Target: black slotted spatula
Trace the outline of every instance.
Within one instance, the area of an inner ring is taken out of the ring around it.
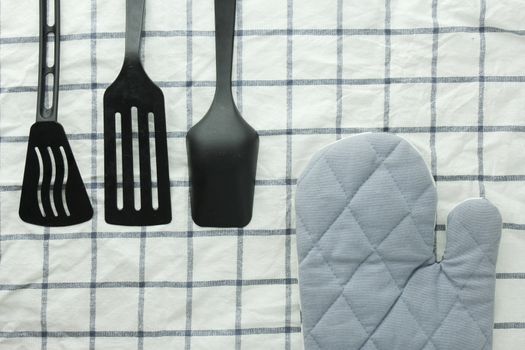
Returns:
[[[29,223],[42,226],[68,226],[84,222],[92,218],[93,212],[92,207],[63,127],[57,121],[59,81],[60,42],[60,0],[40,0],[40,31],[39,72],[36,122],[32,125],[29,136],[19,211],[19,215],[22,220]],[[51,3],[54,3],[54,17],[48,14]],[[53,59],[48,61],[48,51],[54,44],[54,51],[49,53]],[[53,17],[55,24],[50,24]],[[46,80],[51,86],[46,86]]]
[[[126,22],[125,55],[123,66],[117,78],[107,89],[104,96],[104,126],[105,190],[105,218],[108,223],[130,226],[136,226],[165,224],[171,221],[170,189],[164,97],[160,88],[155,85],[147,75],[140,60],[141,35],[144,17],[145,0],[126,0]],[[139,188],[136,188],[135,182],[139,182]],[[122,141],[119,145],[117,139]]]
[[[200,226],[213,227],[244,227],[251,221],[259,141],[257,132],[242,118],[233,100],[231,80],[236,0],[215,0],[216,56],[216,68],[217,76],[215,96],[208,112],[187,134],[187,148],[191,189],[191,204],[193,221]]]

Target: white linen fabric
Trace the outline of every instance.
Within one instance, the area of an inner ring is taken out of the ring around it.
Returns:
[[[455,204],[469,197],[486,196],[501,212],[504,222],[497,270],[494,350],[521,350],[525,341],[525,62],[525,2],[518,0],[424,0],[329,0],[238,0],[234,73],[234,93],[241,113],[261,135],[253,221],[244,229],[202,229],[193,224],[190,217],[185,142],[185,131],[205,114],[215,90],[213,0],[147,1],[144,41],[144,60],[147,73],[165,91],[172,186],[173,222],[165,226],[127,228],[105,224],[103,216],[103,94],[120,70],[124,48],[125,0],[62,0],[62,42],[59,120],[65,128],[96,212],[92,221],[72,227],[46,229],[23,223],[17,216],[28,131],[35,118],[38,63],[38,0],[0,1],[0,349],[302,349],[293,201],[296,179],[318,148],[343,137],[366,131],[388,131],[406,138],[421,152],[436,181],[439,199],[437,224],[438,252],[442,252],[446,215]]]

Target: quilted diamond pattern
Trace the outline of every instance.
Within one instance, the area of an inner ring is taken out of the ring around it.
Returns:
[[[436,202],[435,186],[425,163],[415,149],[402,138],[388,134],[362,134],[332,144],[316,154],[298,182],[296,199],[297,241],[304,338],[306,349],[435,350],[459,350],[490,349],[492,340],[493,304],[497,252],[501,231],[501,218],[497,209],[484,199],[469,200],[457,206],[448,217],[447,247],[443,261],[437,263],[434,254],[434,233]]]

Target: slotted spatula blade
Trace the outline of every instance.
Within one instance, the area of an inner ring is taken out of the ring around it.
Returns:
[[[91,204],[64,130],[60,124],[55,122],[40,122],[34,124],[31,128],[28,144],[19,213],[22,220],[32,224],[44,226],[68,226],[84,222],[92,218],[93,212]]]
[[[48,0],[40,0],[40,30],[39,75],[36,123],[31,127],[26,158],[19,211],[19,215],[22,220],[32,224],[44,226],[67,226],[81,223],[90,220],[93,215],[93,210],[63,127],[57,121],[58,95],[60,52],[60,0],[54,0],[54,7],[55,19],[53,24],[48,23]],[[52,42],[54,46],[54,52],[50,53],[52,60],[48,63],[48,45]],[[46,78],[51,78],[52,86],[46,88]]]
[[[140,43],[144,10],[144,0],[126,0],[126,54],[122,69],[116,80],[106,91],[104,97],[104,130],[105,188],[105,218],[108,223],[129,226],[139,226],[165,224],[171,222],[171,207],[166,125],[163,93],[151,80],[147,75],[140,60]]]

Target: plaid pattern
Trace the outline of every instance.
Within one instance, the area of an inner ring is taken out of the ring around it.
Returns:
[[[214,91],[214,29],[212,0],[147,1],[144,47],[145,69],[163,89],[166,98],[174,219],[171,225],[131,229],[108,225],[103,220],[102,95],[121,67],[124,45],[124,1],[62,1],[62,58],[59,121],[64,125],[96,211],[93,221],[75,227],[44,229],[20,222],[17,212],[28,131],[35,115],[38,50],[38,9],[35,0],[1,1],[0,6],[0,349],[302,349],[294,230],[293,193],[296,179],[313,153],[322,145],[358,132],[389,131],[407,138],[419,149],[433,171],[440,198],[438,213],[438,251],[442,251],[445,216],[454,204],[466,198],[485,195],[500,208],[505,222],[498,266],[494,349],[519,349],[525,342],[525,209],[524,135],[525,65],[519,58],[525,56],[525,5],[519,0],[492,1],[410,0],[299,0],[238,1],[234,76],[235,96],[243,115],[260,133],[261,145],[253,222],[245,229],[212,230],[196,227],[190,219],[184,133],[207,111]]]

